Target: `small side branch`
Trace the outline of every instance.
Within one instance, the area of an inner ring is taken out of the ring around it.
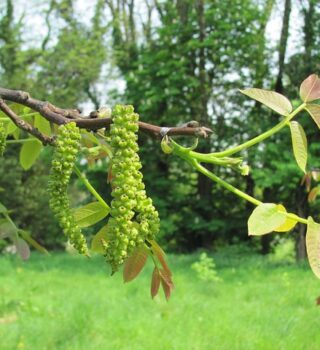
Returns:
[[[44,145],[51,144],[54,142],[54,139],[43,134],[36,128],[32,126],[27,122],[19,118],[14,111],[12,111],[8,105],[3,101],[5,100],[0,99],[0,108],[12,121],[15,125],[21,129],[25,130],[27,132],[40,140]]]

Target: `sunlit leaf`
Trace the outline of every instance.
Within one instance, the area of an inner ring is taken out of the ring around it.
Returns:
[[[314,169],[311,171],[311,175],[312,177],[315,181],[319,181],[320,179],[320,170],[318,169]]]
[[[51,135],[51,127],[49,121],[44,118],[39,114],[37,113],[34,117],[34,126],[42,133],[46,135]]]
[[[142,270],[145,265],[146,262],[148,257],[148,250],[145,246],[141,246],[136,248],[129,258],[127,258],[124,265],[123,276],[124,282],[128,282],[134,279]]]
[[[7,134],[12,134],[19,128],[10,120],[9,120],[6,126],[6,130]]]
[[[308,259],[312,270],[317,277],[320,278],[320,224],[317,223],[313,221],[312,217],[308,217],[307,231],[306,236],[306,244]]]
[[[250,216],[248,220],[248,229],[249,235],[261,235],[269,233],[273,231],[278,228],[285,223],[286,219],[286,214],[281,207],[275,204],[271,203],[262,203],[255,208]]]
[[[100,254],[104,254],[105,253],[105,249],[103,246],[102,241],[103,241],[107,242],[108,238],[107,235],[108,231],[108,225],[104,225],[93,238],[91,244],[91,249],[92,251]]]
[[[320,189],[320,187],[315,187],[309,192],[308,197],[308,202],[313,202],[316,198],[319,193]]]
[[[290,218],[286,217],[286,219],[284,223],[280,226],[275,229],[274,231],[277,232],[287,232],[294,228],[298,221],[292,218]],[[284,206],[280,204],[278,205],[278,209],[286,213],[286,210]]]
[[[151,297],[153,298],[157,295],[160,285],[161,279],[159,271],[157,267],[155,267],[153,271],[151,285]]]
[[[109,208],[107,208],[102,204],[101,203],[96,201],[74,210],[73,213],[76,222],[79,227],[87,227],[91,226],[100,221],[104,218],[109,214]]]
[[[284,96],[276,92],[272,91],[254,88],[244,90],[240,90],[240,92],[260,102],[281,115],[285,116],[291,113],[292,109],[291,102]]]
[[[307,139],[304,131],[301,125],[296,121],[291,121],[289,125],[290,125],[290,128],[292,140],[292,145],[295,158],[298,165],[301,170],[305,173],[306,172],[307,156],[308,158],[307,147]]]
[[[28,260],[30,256],[30,249],[28,245],[24,239],[18,237],[15,241],[16,248],[18,253],[23,260]]]
[[[303,101],[306,102],[312,101],[320,98],[320,82],[319,78],[316,74],[312,74],[307,78],[303,81],[300,87],[300,96]]]
[[[20,163],[24,170],[28,170],[34,163],[38,157],[42,149],[42,145],[40,141],[34,138],[30,141],[24,143],[21,148],[19,157]]]
[[[312,118],[317,125],[319,129],[320,127],[320,105],[314,104],[307,104],[307,106],[305,108],[309,113]]]

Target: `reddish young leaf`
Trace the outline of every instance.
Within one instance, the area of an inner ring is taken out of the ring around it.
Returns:
[[[308,197],[308,202],[313,202],[316,198],[320,190],[320,187],[315,187],[309,192]]]
[[[162,269],[162,270],[158,271],[160,272],[161,284],[166,298],[168,301],[171,295],[171,291],[173,290],[174,286],[174,285],[171,279],[171,276],[166,273],[166,271]]]
[[[169,276],[172,276],[172,273],[170,269],[165,260],[165,254],[161,247],[158,245],[156,241],[152,240],[150,242],[152,247],[152,251],[156,256],[161,264],[163,268]]]
[[[318,297],[317,297],[316,301],[316,305],[319,306],[320,304],[320,296]]]
[[[151,285],[151,295],[152,299],[157,295],[160,285],[161,278],[160,273],[157,267],[155,267],[153,271]]]
[[[146,262],[148,257],[148,251],[146,247],[144,246],[140,246],[135,249],[133,253],[125,262],[123,273],[123,276],[124,282],[128,282],[134,279],[142,270],[145,265]]]
[[[320,81],[319,77],[315,74],[312,74],[307,78],[303,81],[300,87],[300,96],[303,101],[306,102],[312,101],[320,98]]]
[[[30,256],[30,249],[27,243],[21,238],[17,238],[15,242],[16,248],[18,253],[23,260],[28,260]]]
[[[305,108],[309,113],[312,118],[317,125],[319,129],[320,127],[320,105],[314,104],[307,104],[307,106]]]

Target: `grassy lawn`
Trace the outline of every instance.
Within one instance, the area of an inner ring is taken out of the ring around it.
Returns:
[[[153,301],[149,296],[151,263],[136,281],[123,285],[120,274],[110,277],[102,258],[87,259],[60,253],[46,257],[34,253],[26,264],[13,257],[0,257],[0,349],[56,350],[128,349],[200,349],[245,349],[291,349],[320,350],[320,308],[316,306],[315,299],[320,293],[320,283],[313,275],[307,265],[289,265],[272,263],[266,258],[253,254],[242,254],[232,249],[225,249],[214,255],[218,273],[223,281],[215,283],[200,281],[190,266],[197,256],[169,256],[176,286],[170,301],[166,302],[162,293]]]

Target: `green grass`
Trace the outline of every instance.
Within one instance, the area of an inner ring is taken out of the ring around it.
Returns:
[[[306,265],[277,265],[266,258],[253,254],[241,254],[233,249],[225,249],[214,256],[221,282],[213,283],[201,281],[190,267],[196,256],[170,256],[176,287],[170,301],[166,302],[162,294],[152,301],[149,295],[149,288],[151,269],[149,265],[138,279],[128,284],[123,284],[119,274],[109,278],[104,261],[99,258],[90,259],[62,254],[55,254],[50,257],[33,254],[29,262],[25,263],[13,257],[0,257],[0,349],[57,350],[128,349],[184,349],[188,350],[223,349],[273,349],[295,349],[318,350],[320,346],[320,333],[319,328],[320,310],[314,302],[320,291],[320,283]]]

